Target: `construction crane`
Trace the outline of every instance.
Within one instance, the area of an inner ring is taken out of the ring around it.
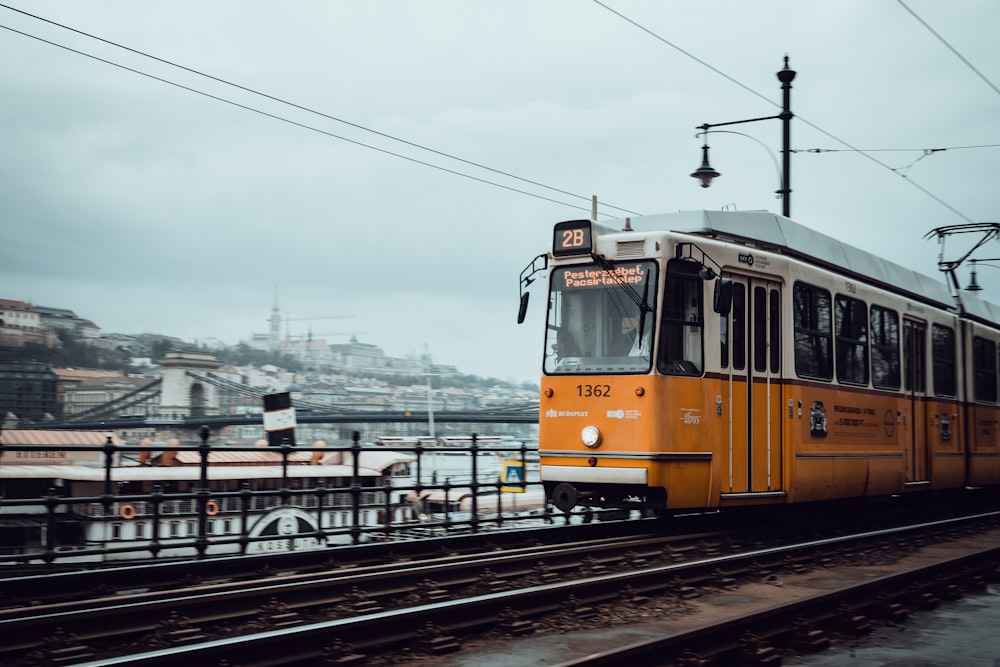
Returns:
[[[320,338],[330,336],[348,336],[355,337],[358,335],[369,335],[372,333],[367,331],[357,332],[343,332],[321,333],[314,333],[310,331],[306,334],[296,334],[287,336],[288,339],[293,339],[306,338],[310,339],[315,338]]]
[[[290,317],[286,314],[284,319],[286,332],[286,338],[291,338],[290,327],[290,322],[305,321],[313,321],[335,319],[347,319],[357,317],[354,315],[320,316],[310,317]]]

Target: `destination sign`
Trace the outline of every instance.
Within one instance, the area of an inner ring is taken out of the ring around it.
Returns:
[[[553,245],[553,256],[589,255],[592,250],[592,232],[590,220],[575,220],[557,223],[555,227]]]
[[[646,278],[647,267],[639,263],[617,265],[611,269],[583,268],[578,269],[570,268],[564,268],[561,273],[564,288],[609,287],[619,287],[625,284],[637,285],[642,283]]]

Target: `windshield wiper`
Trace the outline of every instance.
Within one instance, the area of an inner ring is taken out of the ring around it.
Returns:
[[[629,297],[640,310],[641,316],[648,312],[652,312],[652,307],[647,303],[648,285],[648,272],[644,277],[644,288],[643,295],[640,296],[633,286],[623,280],[614,270],[614,266],[604,257],[595,253],[591,253],[591,256],[598,265],[604,270],[611,275],[612,279],[621,286]]]

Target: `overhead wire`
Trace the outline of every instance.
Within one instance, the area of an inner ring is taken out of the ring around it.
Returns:
[[[981,145],[932,148],[895,148],[873,149],[864,149],[865,152],[908,152],[919,151],[922,153],[909,163],[901,167],[891,168],[896,172],[905,177],[907,173],[914,165],[932,154],[952,150],[957,150],[1000,147],[1000,144],[983,144]],[[839,152],[855,152],[849,149],[835,149],[813,148],[811,149],[792,149],[791,152],[796,153],[816,153]]]
[[[139,50],[25,11],[0,2],[1,7],[52,25],[208,79],[345,125],[443,157],[538,187],[582,200],[590,201],[591,197],[574,193],[414,142],[260,91]],[[103,63],[225,103],[366,148],[432,168],[521,194],[587,211],[592,208],[567,203],[450,169],[355,140],[267,112],[111,61],[5,25],[0,24],[1,28]],[[636,215],[643,214],[628,209],[599,201],[599,206]],[[616,217],[610,214],[601,213],[610,217]]]
[[[593,0],[594,3],[666,45],[670,47],[775,107],[782,108],[778,103],[694,55],[631,18],[612,8],[600,0]],[[795,118],[799,121],[846,147],[851,151],[858,153],[867,159],[905,179],[911,185],[969,223],[972,219],[932,192],[903,173],[874,157],[864,150],[858,148],[796,113]]]
[[[1000,88],[989,79],[942,36],[936,31],[914,11],[901,0],[898,0],[899,4],[933,35],[996,93],[1000,94]]]
[[[29,17],[226,85],[394,141],[478,168],[561,194],[584,200],[588,197],[557,188],[358,124],[180,64],[1,3],[2,7]],[[461,172],[359,141],[274,114],[172,81],[0,24],[2,28],[42,42],[157,81],[321,134],[424,166],[524,195],[582,210],[591,209],[554,199]],[[939,197],[911,179],[903,172],[931,152],[946,149],[859,149],[796,113],[798,120],[846,147],[848,152],[856,152],[882,167],[895,173],[957,215],[971,222],[969,218]],[[771,105],[778,107],[776,102],[601,1],[593,0],[596,4],[654,38]],[[905,168],[893,168],[868,153],[888,150],[925,150],[924,154]],[[1000,92],[995,86],[902,1],[897,1],[994,89]],[[641,214],[619,206],[601,203],[603,207],[637,215]],[[844,149],[810,149],[796,152],[832,152]]]

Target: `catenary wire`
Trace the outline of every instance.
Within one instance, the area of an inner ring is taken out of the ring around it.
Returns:
[[[922,153],[908,164],[901,167],[893,168],[893,170],[903,176],[906,176],[906,172],[917,163],[929,156],[935,153],[953,150],[988,148],[1000,147],[1000,144],[985,144],[981,145],[929,148],[895,148],[873,149],[863,149],[863,152],[910,152],[919,151]],[[848,149],[835,149],[813,148],[811,149],[794,149],[790,151],[793,153],[815,153],[840,152],[855,152]]]
[[[592,0],[596,4],[654,38],[721,76],[771,105],[780,108],[779,104],[694,55],[599,0]],[[794,114],[796,119],[854,152],[858,153],[869,160],[903,178],[911,185],[969,223],[972,219],[903,173],[824,129],[798,114]]]
[[[193,93],[276,120],[382,153],[447,173],[504,189],[513,192],[573,208],[590,212],[590,208],[566,202],[498,183],[421,160],[362,142],[296,121],[209,93],[108,60],[16,29],[0,23],[0,28],[13,32],[94,60]]]
[[[929,148],[891,148],[869,149],[859,149],[862,152],[890,152],[935,151],[960,150],[967,149],[992,148],[1000,147],[1000,144],[981,144],[975,145]],[[793,149],[792,152],[797,153],[848,152],[852,152],[857,149],[836,149],[815,148],[811,149]]]
[[[367,132],[450,159],[532,185],[573,197],[589,201],[592,198],[551,186],[442,151],[355,123],[237,83],[180,64],[48,19],[5,4],[0,3],[2,7],[29,17],[130,52],[267,99]],[[603,207],[637,215],[642,214],[612,204],[600,203]],[[474,179],[486,183],[496,184],[482,179]],[[366,147],[372,147],[359,142],[353,142]],[[394,153],[383,151],[398,157],[402,157]],[[335,135],[329,135],[341,139],[345,138]],[[141,74],[138,70],[126,69]],[[522,191],[511,188],[507,188],[518,192]],[[113,63],[97,58],[103,62]],[[417,160],[421,165],[426,163]],[[583,210],[590,210],[575,206]]]
[[[956,49],[915,12],[902,1],[904,0],[898,0],[899,4],[944,45],[995,92],[1000,94],[1000,89]]]

